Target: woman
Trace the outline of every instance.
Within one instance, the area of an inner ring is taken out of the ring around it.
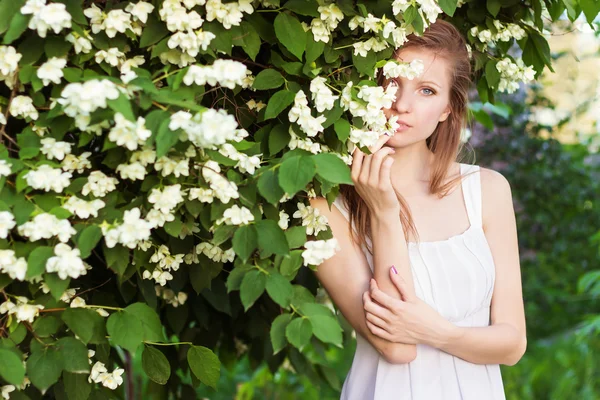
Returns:
[[[318,266],[317,277],[341,312],[358,333],[356,354],[342,391],[342,400],[412,399],[417,400],[466,399],[481,400],[505,398],[499,364],[514,365],[526,351],[526,334],[515,218],[509,184],[501,174],[492,170],[455,162],[460,150],[460,136],[467,114],[467,93],[470,83],[470,62],[464,39],[452,24],[439,20],[430,26],[421,37],[411,35],[408,42],[394,55],[400,61],[423,60],[424,73],[412,80],[401,77],[390,81],[381,79],[380,84],[397,86],[396,99],[391,108],[384,110],[388,119],[397,116],[400,126],[392,137],[384,136],[365,154],[358,149],[353,153],[352,176],[354,186],[343,186],[331,209],[324,198],[313,199],[310,203],[325,215],[342,250]]]

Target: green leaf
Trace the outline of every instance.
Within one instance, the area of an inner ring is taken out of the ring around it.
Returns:
[[[32,325],[38,337],[48,337],[55,334],[58,330],[62,324],[62,321],[55,317],[51,315],[46,315],[40,317],[36,319]]]
[[[255,62],[256,57],[259,52],[262,41],[261,40],[253,25],[245,21],[243,21],[240,26],[242,37],[233,41],[236,45],[239,43],[249,57]]]
[[[244,275],[240,288],[240,297],[245,310],[246,312],[262,294],[264,292],[266,284],[266,275],[258,270],[253,270]]]
[[[285,80],[281,74],[277,70],[273,69],[265,69],[258,74],[255,79],[253,83],[253,88],[260,90],[264,90],[273,89],[278,87],[284,84]]]
[[[580,0],[580,5],[585,16],[587,20],[591,25],[600,12],[600,2],[597,0]]]
[[[73,333],[77,335],[85,344],[92,343],[102,343],[106,334],[105,323],[105,319],[93,310],[81,308],[67,308],[62,314],[62,319]]]
[[[292,197],[299,191],[304,189],[312,180],[316,172],[316,167],[313,158],[308,156],[297,156],[287,158],[281,165],[279,169],[279,184],[284,191],[291,197]]]
[[[497,16],[501,8],[502,3],[498,0],[487,0],[487,8],[491,15],[495,17]]]
[[[264,120],[266,120],[277,117],[281,112],[294,102],[295,97],[295,93],[284,89],[275,93],[269,100],[265,111]]]
[[[170,377],[171,371],[169,362],[163,353],[159,350],[151,346],[146,345],[142,354],[142,367],[147,376],[153,381],[161,385],[165,385]]]
[[[54,256],[54,252],[53,248],[46,246],[41,246],[36,248],[30,253],[27,261],[28,265],[26,276],[27,279],[39,276],[45,272],[45,268],[47,260],[51,257]]]
[[[4,33],[8,29],[13,16],[19,13],[20,9],[26,2],[26,0],[0,0],[0,34]]]
[[[218,357],[208,348],[201,346],[191,346],[187,353],[187,360],[194,375],[203,383],[215,389],[220,375],[220,363]]]
[[[117,99],[107,101],[108,106],[114,111],[121,114],[127,119],[134,122],[137,120],[133,112],[130,101],[125,95],[121,93]]]
[[[276,16],[274,23],[275,33],[281,44],[300,60],[302,60],[302,55],[304,52],[306,45],[306,34],[301,24],[297,18],[286,13],[281,12]]]
[[[353,183],[349,167],[336,155],[329,153],[319,153],[319,154],[312,156],[316,166],[316,171],[319,176],[335,184],[343,184],[352,185]]]
[[[278,273],[273,272],[267,277],[266,288],[267,292],[272,299],[283,308],[289,307],[290,302],[293,292],[293,288],[291,284],[288,280]]]
[[[285,334],[286,328],[289,323],[291,319],[291,314],[285,313],[276,317],[271,326],[270,332],[270,336],[272,344],[273,350],[273,354],[276,354],[284,348],[287,344],[287,340]]]
[[[177,143],[179,139],[179,135],[175,132],[172,131],[169,127],[170,120],[165,118],[162,122],[159,128],[156,138],[156,156],[158,160],[163,156],[167,154],[170,149]]]
[[[330,343],[340,347],[342,346],[342,329],[336,319],[332,317],[328,316],[322,316],[313,316],[309,318],[312,325],[312,330],[315,336],[322,341],[326,343]]]
[[[90,393],[92,389],[92,384],[88,380],[88,376],[84,374],[76,374],[64,371],[62,377],[63,375],[63,381],[64,387],[68,400],[86,400],[90,398]]]
[[[127,306],[124,311],[131,316],[139,318],[142,323],[144,330],[144,340],[156,342],[160,342],[164,341],[163,327],[159,317],[155,310],[144,303],[138,302]]]
[[[71,16],[74,22],[80,25],[89,25],[83,11],[82,5],[83,1],[81,0],[60,0],[60,2],[65,4],[67,10]],[[73,30],[76,30],[75,26]]]
[[[269,150],[270,155],[274,155],[285,148],[289,144],[291,137],[287,129],[287,125],[283,125],[279,124],[274,127],[269,134],[268,140],[268,144]]]
[[[119,276],[123,275],[129,264],[129,253],[130,253],[129,249],[121,245],[116,245],[112,248],[108,248],[104,243],[103,247],[103,251],[106,262],[108,266],[116,272]]]
[[[111,341],[116,345],[118,345],[134,353],[144,338],[144,328],[140,319],[134,315],[121,311],[113,313],[108,319],[107,324],[107,332],[111,337]]]
[[[17,39],[23,34],[27,28],[28,23],[31,17],[30,15],[25,15],[20,13],[16,13],[11,20],[7,31],[4,35],[2,44],[10,44]]]
[[[91,252],[96,246],[99,242],[102,237],[103,237],[101,229],[96,225],[89,225],[82,231],[77,240],[77,244],[81,254],[81,258],[84,259],[90,256]]]
[[[353,63],[357,70],[361,73],[370,77],[373,76],[376,62],[377,62],[377,56],[373,51],[368,52],[366,57],[363,57],[352,52],[352,57]]]
[[[270,204],[277,205],[284,194],[284,193],[280,186],[278,181],[277,174],[274,170],[270,169],[263,172],[259,177],[257,185],[258,190],[261,196],[263,196]]]
[[[571,21],[575,21],[582,11],[579,5],[579,0],[562,0],[565,5],[567,10],[567,14],[568,16]]]
[[[57,341],[56,346],[64,361],[64,370],[69,372],[82,374],[82,373],[90,373],[90,366],[88,360],[88,354],[87,347],[79,340],[73,337],[63,337]]]
[[[169,34],[169,32],[164,23],[158,19],[154,12],[149,15],[140,39],[139,46],[143,48],[157,43]]]
[[[325,43],[321,41],[315,41],[312,31],[307,37],[306,54],[306,62],[307,64],[311,63],[319,58],[323,52],[325,47]]]
[[[183,226],[183,222],[177,218],[175,220],[168,222],[164,224],[164,230],[170,235],[174,237],[178,237],[182,230]]]
[[[303,259],[301,255],[304,250],[294,250],[290,252],[290,257],[284,257],[279,268],[282,275],[286,277],[294,277],[297,271],[301,268]],[[306,240],[305,227],[297,227],[299,232],[300,230],[304,231],[304,243]]]
[[[6,381],[10,384],[17,386],[21,385],[25,376],[25,369],[22,361],[15,353],[11,351],[6,349],[0,348],[0,360],[3,360],[0,363],[0,376]]]
[[[64,280],[60,279],[56,273],[44,273],[43,275],[45,282],[50,289],[50,293],[55,300],[59,300],[63,293],[69,287],[70,277]]]
[[[315,17],[319,17],[320,13],[318,12],[318,8],[319,4],[315,1],[311,0],[290,0],[284,3],[286,4],[282,7],[291,11],[297,14],[302,15]]]
[[[334,124],[334,129],[339,140],[343,142],[346,142],[350,135],[351,127],[350,123],[345,119],[338,119]]]
[[[301,350],[308,344],[311,337],[313,333],[312,330],[312,326],[309,320],[305,318],[295,318],[287,325],[286,330],[286,338],[292,345]]]
[[[259,234],[258,241],[259,248],[263,251],[274,254],[285,255],[289,253],[289,247],[284,233],[276,221],[270,220],[259,220],[256,224],[256,229]]]
[[[258,234],[254,225],[243,225],[237,229],[233,236],[232,243],[234,251],[245,263],[249,258],[254,250],[258,247]]]
[[[486,63],[485,72],[487,81],[490,88],[497,89],[501,77],[500,73],[496,67],[497,61],[491,60]]]
[[[41,351],[34,352],[30,355],[26,363],[26,372],[32,384],[43,392],[44,391],[58,381],[63,369],[63,361],[59,352],[54,347],[47,347],[40,350]]]
[[[63,57],[67,55],[72,46],[72,44],[64,39],[62,36],[50,36],[45,39],[44,50],[48,58],[57,57]]]
[[[455,11],[457,7],[457,0],[439,0],[439,5],[442,10],[447,14],[450,16],[453,16]]]

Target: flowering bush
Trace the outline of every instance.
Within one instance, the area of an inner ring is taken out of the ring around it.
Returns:
[[[594,0],[581,0],[579,9],[568,2],[535,0],[530,7],[511,1],[466,2],[453,0],[401,0],[363,3],[346,0],[328,4],[311,0],[245,0],[223,3],[219,0],[88,1],[80,0],[0,0],[0,138],[0,295],[0,382],[4,399],[27,392],[35,397],[53,387],[55,395],[75,399],[111,395],[130,377],[131,354],[140,353],[147,378],[179,396],[201,383],[215,387],[222,362],[230,362],[243,352],[277,367],[288,355],[295,368],[326,380],[330,370],[304,355],[321,351],[324,344],[341,345],[343,332],[331,308],[315,301],[317,283],[307,267],[314,268],[339,248],[323,215],[308,205],[308,197],[320,195],[332,202],[341,183],[350,184],[351,149],[372,145],[380,135],[395,128],[395,120],[387,120],[381,110],[394,100],[394,91],[377,86],[374,75],[380,69],[388,76],[418,76],[423,66],[418,62],[408,65],[389,60],[394,49],[401,46],[411,32],[420,32],[439,17],[449,19],[465,32],[479,77],[477,87],[483,102],[492,101],[496,90],[509,92],[551,66],[550,51],[541,33],[543,12],[556,20],[566,6],[572,20],[582,11],[591,22],[599,10]],[[522,60],[507,54],[514,42],[524,51]]]

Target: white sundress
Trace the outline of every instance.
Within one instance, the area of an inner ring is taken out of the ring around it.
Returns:
[[[475,172],[462,181],[463,196],[471,226],[463,233],[441,241],[415,243],[409,241],[408,248],[416,295],[454,324],[467,327],[481,327],[490,325],[490,307],[495,278],[495,267],[492,255],[482,227],[482,202],[480,172]],[[342,388],[341,400],[504,400],[505,396],[499,364],[474,364],[428,345],[418,344],[416,359],[409,364],[391,364],[384,360],[371,344],[361,336],[357,335],[357,346],[352,365]],[[460,163],[461,175],[481,169],[477,166]],[[348,220],[349,216],[340,196],[333,202]],[[363,244],[362,248],[372,271],[374,266],[372,258]]]

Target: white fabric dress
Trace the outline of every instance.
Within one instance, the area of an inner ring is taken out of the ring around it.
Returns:
[[[495,267],[492,255],[482,227],[482,203],[480,173],[476,172],[464,179],[461,185],[471,227],[464,232],[442,241],[414,243],[408,242],[410,260],[416,295],[436,310],[448,320],[460,326],[471,327],[481,327],[490,325],[490,307],[495,278]],[[504,400],[505,396],[499,364],[484,365],[471,363],[435,348],[421,344],[417,344],[417,357],[413,362],[406,364],[391,364],[385,361],[366,339],[357,334],[357,346],[352,365],[344,383],[341,396],[341,400]],[[463,176],[472,170],[479,171],[479,167],[460,163],[460,171]],[[340,196],[333,202],[348,220],[348,213]],[[373,259],[363,245],[363,251],[373,271]]]

